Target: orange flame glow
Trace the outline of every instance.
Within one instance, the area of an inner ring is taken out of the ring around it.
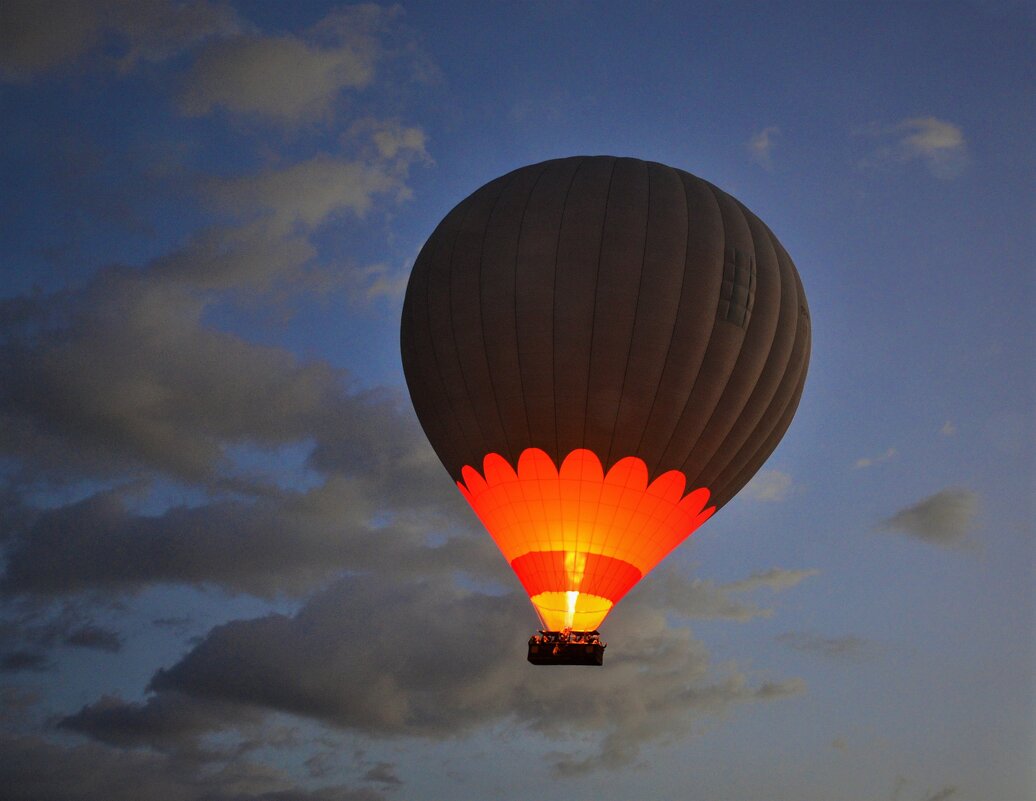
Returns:
[[[713,513],[716,507],[705,508],[710,494],[707,488],[698,488],[684,496],[686,480],[681,471],[667,471],[649,484],[645,461],[633,456],[622,458],[605,475],[599,457],[588,449],[576,449],[566,456],[559,471],[549,456],[538,448],[527,448],[519,457],[517,471],[500,455],[492,452],[483,459],[483,474],[466,465],[458,486],[518,576],[547,630],[595,630],[624,594]]]

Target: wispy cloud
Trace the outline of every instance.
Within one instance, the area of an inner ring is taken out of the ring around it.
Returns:
[[[772,169],[772,155],[775,145],[775,139],[780,133],[780,129],[775,126],[769,126],[756,133],[749,141],[747,147],[753,159],[767,170]]]
[[[872,466],[890,461],[896,456],[897,452],[896,448],[890,447],[881,455],[874,457],[862,457],[856,460],[854,464],[854,468],[859,469],[867,468]]]
[[[9,0],[0,5],[0,80],[24,82],[88,59],[111,65],[124,72],[143,62],[163,61],[211,38],[238,35],[248,27],[227,4],[193,0],[182,3],[160,0],[141,2],[123,2],[112,0],[86,3],[57,0]],[[104,46],[112,43],[105,38],[113,39],[122,49],[121,55],[113,58]]]
[[[830,637],[811,632],[803,632],[795,631],[781,634],[775,639],[780,643],[794,650],[833,659],[855,662],[866,660],[873,656],[873,648],[869,643],[855,636]]]
[[[793,487],[793,481],[790,474],[776,469],[759,472],[751,479],[742,492],[755,500],[765,502],[779,502],[785,500],[792,491]]]
[[[741,621],[772,616],[772,610],[736,596],[764,589],[777,592],[792,588],[807,578],[817,575],[818,571],[809,569],[792,570],[776,568],[725,584],[702,579],[688,579],[672,568],[661,566],[642,587],[636,590],[636,603],[652,604],[674,614],[690,618],[722,618]]]
[[[401,9],[364,5],[336,9],[302,35],[244,36],[213,42],[203,49],[186,80],[180,99],[180,109],[187,115],[200,116],[221,108],[233,114],[250,115],[290,127],[326,119],[344,89],[362,89],[373,83],[378,63],[385,53],[378,35],[399,13]]]
[[[900,532],[938,546],[953,547],[963,544],[976,514],[978,505],[978,495],[966,489],[947,489],[926,498],[913,505],[900,510],[880,524],[880,530]]]
[[[921,161],[935,177],[946,179],[954,178],[962,173],[968,162],[967,143],[962,129],[954,123],[931,116],[907,118],[892,124],[875,123],[859,131],[862,135],[879,140],[881,145],[860,163],[862,167],[870,167],[899,162]]]

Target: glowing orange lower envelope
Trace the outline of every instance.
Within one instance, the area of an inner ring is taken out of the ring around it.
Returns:
[[[545,451],[530,447],[520,455],[516,471],[501,455],[492,452],[483,458],[483,473],[464,465],[458,486],[521,581],[546,630],[557,631],[567,627],[579,631],[596,630],[615,604],[647,573],[713,514],[715,507],[705,508],[711,493],[703,487],[684,495],[686,479],[679,470],[666,471],[649,484],[645,461],[632,455],[617,461],[605,476],[600,459],[591,450],[577,449],[566,455],[559,470]]]

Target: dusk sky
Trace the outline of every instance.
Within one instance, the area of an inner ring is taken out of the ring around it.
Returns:
[[[3,1],[0,20],[0,797],[38,801],[377,801],[483,799],[758,801],[1024,801],[1036,797],[1036,639],[1034,633],[1036,126],[1036,14],[1031,2],[815,3],[423,2],[350,6],[332,2]],[[518,582],[427,443],[407,395],[398,349],[405,280],[423,243],[452,207],[491,178],[544,159],[599,153],[659,161],[706,179],[739,199],[770,227],[795,261],[811,307],[813,350],[804,395],[788,434],[752,482],[635,588],[604,622],[605,667],[532,667],[524,649],[539,622]]]

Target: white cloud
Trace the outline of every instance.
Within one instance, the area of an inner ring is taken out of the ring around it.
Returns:
[[[742,491],[755,500],[766,502],[779,502],[785,500],[791,491],[793,482],[790,474],[777,470],[766,470],[755,475]]]
[[[945,180],[960,175],[967,165],[968,157],[966,140],[962,129],[954,123],[931,116],[907,118],[889,125],[874,124],[859,132],[882,141],[882,145],[862,162],[861,166],[868,167],[899,162],[922,161],[934,176]]]
[[[948,154],[962,151],[965,146],[962,130],[955,124],[933,117],[917,117],[904,120],[897,125],[897,129],[905,133],[900,142],[909,155],[931,159],[938,159]]]
[[[208,183],[208,193],[224,210],[234,213],[253,211],[268,215],[276,230],[283,233],[291,232],[298,225],[310,231],[338,212],[349,211],[362,217],[370,208],[376,195],[401,192],[405,184],[382,164],[348,160],[321,154],[283,168],[270,168],[252,175],[213,180]]]
[[[203,50],[187,78],[179,100],[182,113],[200,117],[220,107],[234,114],[254,115],[290,127],[327,119],[343,90],[364,88],[374,80],[377,65],[384,53],[379,36],[399,12],[398,8],[384,9],[369,4],[335,10],[303,35],[249,36],[211,43]]]
[[[857,469],[867,468],[872,466],[890,461],[896,456],[897,452],[896,448],[890,447],[881,455],[874,457],[862,457],[856,460],[853,467]]]
[[[772,154],[774,146],[774,137],[780,134],[780,129],[775,126],[768,126],[756,134],[749,140],[748,149],[754,160],[768,170],[772,169]]]

